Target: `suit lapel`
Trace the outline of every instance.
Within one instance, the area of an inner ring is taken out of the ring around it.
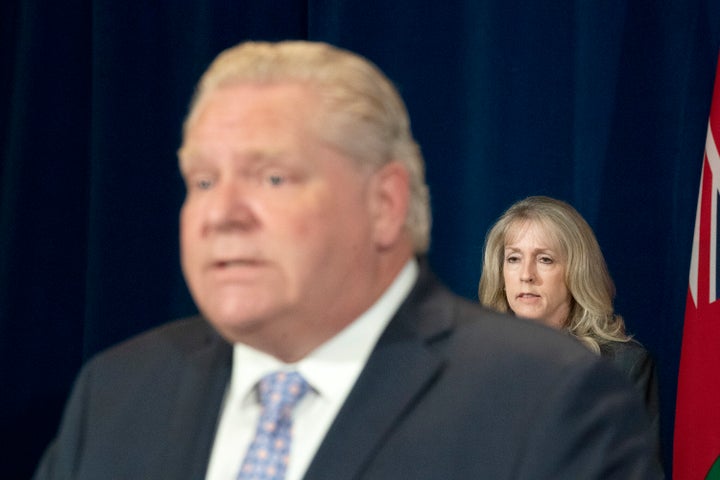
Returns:
[[[336,480],[358,478],[388,435],[402,420],[405,414],[412,409],[415,401],[430,389],[442,370],[443,358],[426,347],[429,340],[446,331],[449,325],[443,302],[437,302],[430,290],[436,290],[433,281],[427,278],[427,272],[423,272],[416,288],[390,323],[378,342],[366,365],[317,452],[304,478],[315,480]]]
[[[168,446],[165,450],[167,456],[162,470],[156,478],[196,479],[204,478],[214,438],[218,417],[231,369],[232,348],[208,327],[207,339],[204,345],[189,355],[189,365],[180,366],[179,371],[183,372],[180,378],[176,397],[172,403],[174,411],[168,426]]]

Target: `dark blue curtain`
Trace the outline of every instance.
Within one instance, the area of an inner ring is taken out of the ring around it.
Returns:
[[[6,0],[0,6],[0,346],[2,398],[1,424],[5,446],[0,453],[4,478],[26,478],[57,427],[59,415],[75,374],[89,356],[142,330],[194,311],[178,266],[177,216],[183,193],[175,157],[182,121],[197,77],[220,50],[246,39],[304,38],[325,41],[357,51],[374,61],[394,80],[407,101],[416,135],[425,153],[435,219],[430,260],[437,273],[458,293],[475,300],[483,238],[492,221],[513,201],[531,194],[548,194],[572,202],[595,229],[618,287],[617,310],[624,315],[631,332],[652,351],[660,370],[664,455],[670,468],[676,381],[695,210],[714,70],[720,44],[720,0],[617,1],[398,0],[164,1],[128,3],[105,0],[69,0],[65,2]]]

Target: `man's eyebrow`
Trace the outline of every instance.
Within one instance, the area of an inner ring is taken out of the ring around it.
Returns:
[[[191,150],[186,147],[181,147],[177,150],[178,164],[181,172],[187,170],[190,166],[190,164],[196,164],[201,157]]]
[[[264,163],[272,162],[284,159],[288,156],[285,151],[278,149],[268,150],[262,149],[255,149],[247,152],[232,154],[232,162],[239,162],[241,161],[249,163],[249,167],[255,167]],[[205,159],[207,155],[192,148],[184,147],[180,147],[177,151],[177,155],[180,169],[185,170],[193,166],[201,166],[206,163]]]

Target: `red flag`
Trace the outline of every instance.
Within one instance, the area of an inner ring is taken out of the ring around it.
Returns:
[[[718,274],[718,201],[720,197],[720,158],[717,151],[720,140],[720,60],[719,56],[708,128],[696,217],[679,371],[674,438],[673,479],[680,480],[720,479],[720,302]]]

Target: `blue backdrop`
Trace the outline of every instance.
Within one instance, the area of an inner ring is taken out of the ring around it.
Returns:
[[[137,332],[194,311],[178,267],[177,216],[183,193],[175,156],[181,125],[196,79],[219,50],[247,39],[305,38],[325,41],[360,52],[378,64],[396,83],[408,104],[416,136],[425,154],[435,220],[430,260],[437,273],[457,293],[476,300],[482,242],[491,223],[513,201],[534,193],[554,196],[573,203],[594,227],[619,290],[616,305],[634,335],[649,348],[659,365],[665,462],[670,468],[676,381],[694,219],[713,76],[720,43],[720,0],[511,1],[505,0],[279,0],[158,0],[147,2],[5,0],[0,7],[0,268],[0,359],[3,393],[0,426],[10,445],[0,452],[5,478],[26,478],[55,430],[72,379],[88,356]]]

